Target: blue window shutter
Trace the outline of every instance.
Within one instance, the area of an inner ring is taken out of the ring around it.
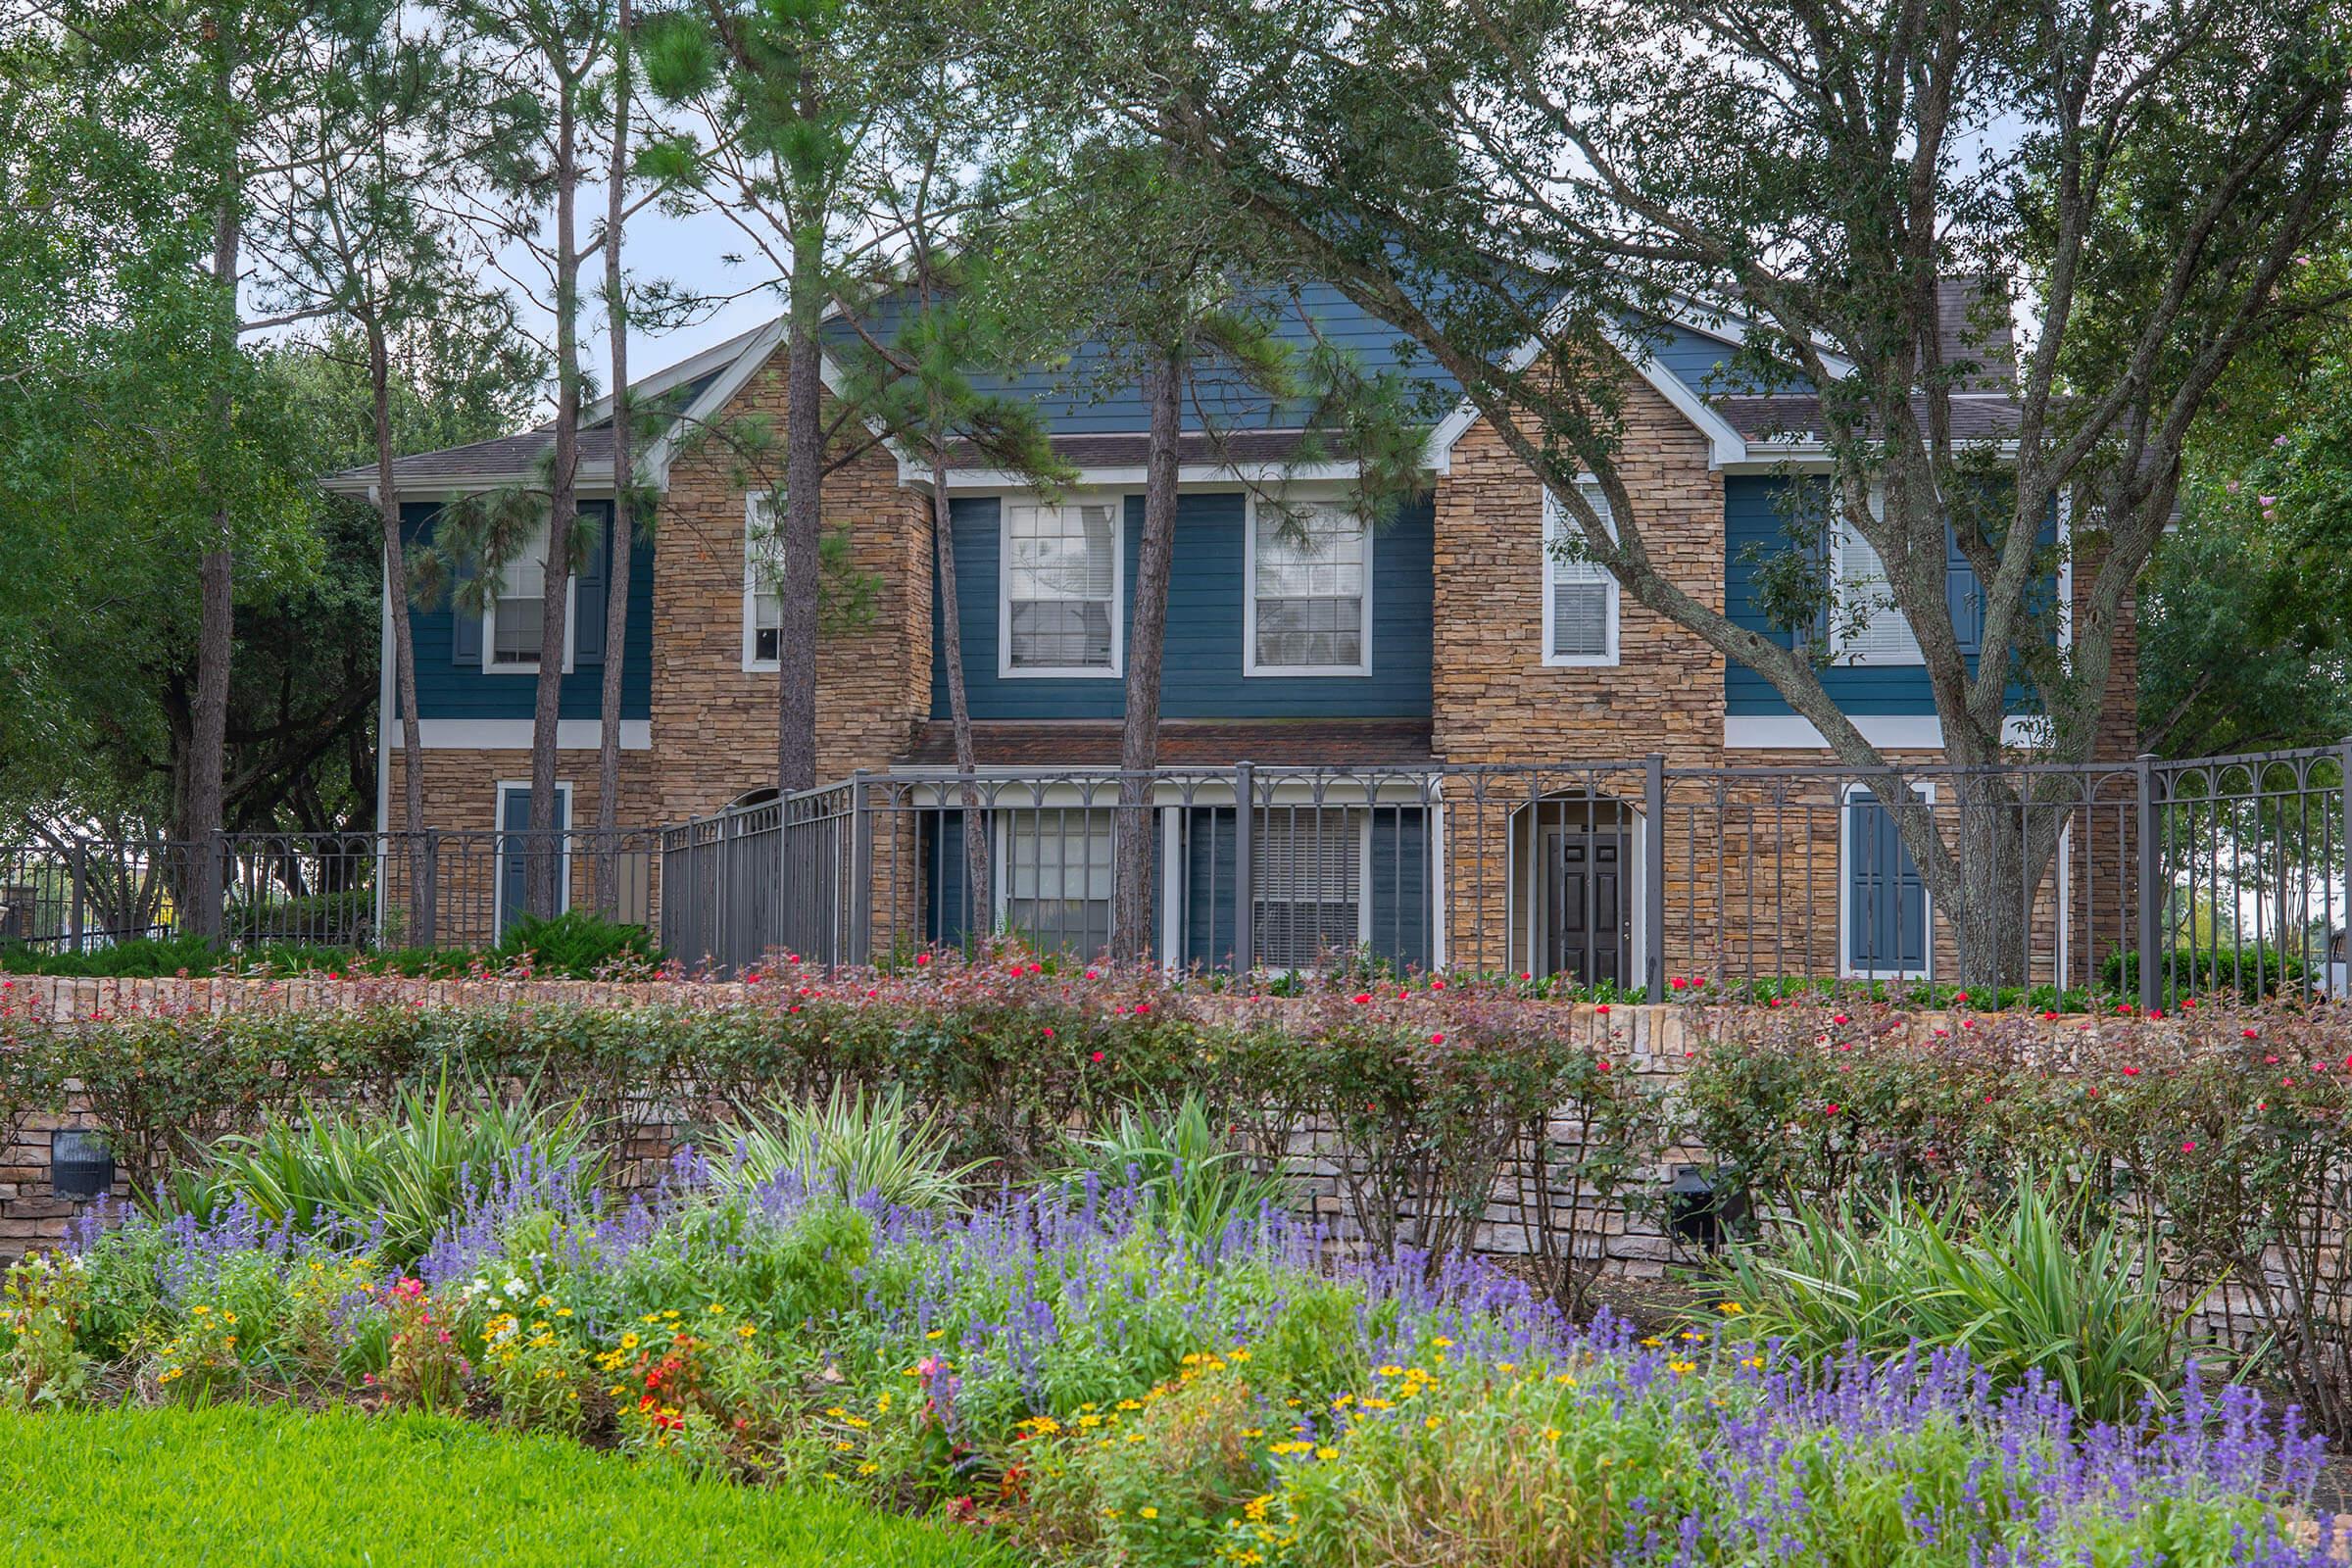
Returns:
[[[503,936],[505,925],[527,907],[527,881],[530,857],[539,854],[561,855],[564,846],[561,839],[545,845],[534,844],[526,837],[507,838],[505,834],[526,835],[530,820],[531,790],[526,786],[501,789],[498,815],[501,832],[499,856],[499,933]],[[556,800],[555,830],[560,834],[568,830],[568,793],[559,789]],[[567,906],[569,892],[559,885],[559,909]]]
[[[483,628],[481,612],[466,604],[465,591],[476,574],[472,563],[461,560],[453,562],[450,585],[450,612],[453,618],[452,652],[454,664],[479,667],[483,661]]]
[[[1959,548],[1955,530],[1947,522],[1946,539],[1945,586],[1948,610],[1960,649],[1964,655],[1972,658],[1981,652],[1984,614],[1984,597],[1973,568]]]
[[[598,543],[580,571],[573,601],[577,623],[572,633],[575,664],[601,663],[604,658],[611,551],[611,508],[609,503],[591,503],[581,506],[581,516],[593,520],[600,533]]]

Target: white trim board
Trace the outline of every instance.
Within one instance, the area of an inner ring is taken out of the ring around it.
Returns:
[[[533,720],[527,718],[506,719],[423,718],[419,720],[420,741],[424,750],[528,750],[532,743]],[[595,751],[601,746],[601,719],[559,719],[558,746],[561,751]],[[622,751],[651,751],[650,718],[622,719],[619,726]]]
[[[1726,715],[1723,745],[1730,750],[1828,750],[1828,744],[1811,721],[1799,715]],[[1933,714],[1853,715],[1851,720],[1866,742],[1881,749],[1913,750],[1939,750],[1944,742],[1939,718]],[[2023,748],[2040,745],[2040,720],[2033,715],[2011,715],[2004,722],[2002,743]]]

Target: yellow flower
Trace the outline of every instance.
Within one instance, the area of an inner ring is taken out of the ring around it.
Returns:
[[[625,1350],[636,1348],[639,1343],[639,1338],[634,1332],[624,1333],[619,1343],[621,1348]]]
[[[1440,1336],[1432,1342],[1436,1348],[1442,1349],[1453,1348],[1454,1343],[1451,1339]]]
[[[1377,1369],[1378,1375],[1385,1377],[1396,1377],[1402,1375],[1403,1368],[1394,1363],[1383,1365]]]
[[[1139,1516],[1147,1520],[1155,1520],[1158,1516],[1158,1510],[1152,1506],[1145,1506],[1138,1510]]]
[[[706,1310],[708,1314],[715,1315],[724,1313],[726,1309],[722,1303],[713,1301],[707,1306]]]
[[[1441,1417],[1434,1414],[1425,1419],[1424,1425],[1426,1430],[1433,1430],[1441,1423]]]
[[[1721,1313],[1727,1316],[1735,1316],[1742,1313],[1746,1310],[1743,1304],[1735,1300],[1726,1300],[1718,1304],[1716,1309]]]
[[[944,1329],[934,1329],[926,1333],[925,1340],[935,1342],[943,1338],[945,1333]]]
[[[1317,1459],[1326,1461],[1333,1460],[1339,1457],[1340,1451],[1337,1447],[1328,1446],[1316,1446],[1313,1451]]]

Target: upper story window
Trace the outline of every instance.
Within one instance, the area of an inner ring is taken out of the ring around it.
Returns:
[[[1837,662],[1853,665],[1900,665],[1925,663],[1924,655],[1906,616],[1894,605],[1888,575],[1880,554],[1840,513],[1833,532],[1832,555],[1837,603],[1833,613],[1833,644]],[[1884,517],[1884,492],[1874,487],[1868,501],[1874,518]]]
[[[1583,534],[1556,496],[1547,490],[1544,499],[1544,662],[1552,666],[1601,666],[1619,663],[1620,589],[1611,572],[1582,553]],[[1610,539],[1616,539],[1615,523],[1606,500],[1596,480],[1580,480],[1578,490],[1598,515]]]
[[[543,524],[502,567],[483,615],[483,662],[485,670],[524,673],[537,671],[544,639],[544,595],[546,582],[547,529]],[[572,668],[572,645],[576,629],[577,573],[566,579],[566,633],[564,668]]]
[[[1005,504],[1001,674],[1008,675],[1116,676],[1120,671],[1120,503],[1112,499],[1078,501],[1053,507],[1025,502]]]
[[[746,513],[743,606],[743,667],[746,672],[777,669],[780,656],[780,581],[783,569],[783,553],[777,493],[757,492],[746,497]]]
[[[1245,673],[1251,675],[1368,675],[1371,643],[1370,536],[1364,520],[1344,505],[1328,502],[1290,508],[1286,516],[1252,503],[1250,509],[1249,586],[1250,620]]]

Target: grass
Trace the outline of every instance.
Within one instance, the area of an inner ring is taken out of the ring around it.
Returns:
[[[847,1499],[700,1480],[547,1438],[508,1436],[441,1418],[226,1407],[0,1415],[0,1551],[12,1568],[113,1563],[202,1565],[397,1565],[401,1568],[586,1568],[591,1565],[801,1568],[1009,1568],[1011,1560],[979,1540],[878,1513]]]

